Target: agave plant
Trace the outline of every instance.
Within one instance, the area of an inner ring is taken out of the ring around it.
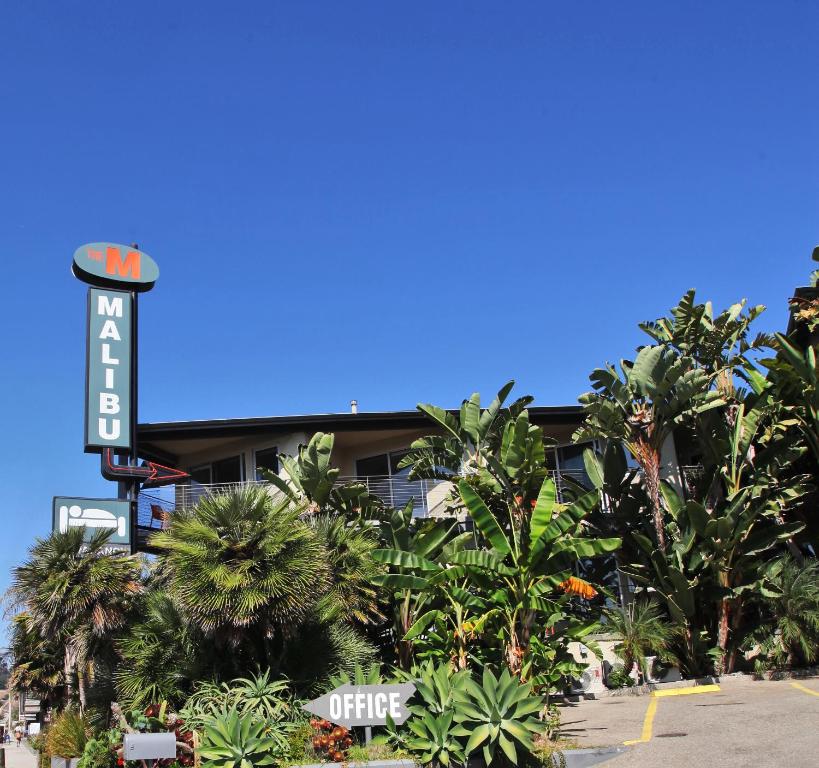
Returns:
[[[287,745],[287,740],[263,722],[258,722],[249,717],[242,717],[235,707],[216,714],[204,724],[202,745],[199,750],[199,755],[205,768],[250,768],[276,763],[276,757]]]
[[[455,721],[460,724],[469,736],[465,749],[467,756],[480,747],[487,765],[491,765],[497,760],[504,761],[497,748],[513,766],[519,763],[516,744],[529,754],[534,751],[533,735],[544,733],[544,726],[532,715],[541,711],[544,705],[543,697],[532,694],[530,685],[522,683],[505,668],[498,678],[485,666],[481,686],[472,678],[465,680],[463,686],[454,690]]]
[[[466,755],[460,739],[469,736],[469,732],[462,726],[453,723],[455,716],[452,711],[436,715],[427,712],[423,716],[410,719],[407,724],[412,733],[404,742],[405,747],[412,752],[419,763],[447,766],[454,764],[463,766],[466,762]]]

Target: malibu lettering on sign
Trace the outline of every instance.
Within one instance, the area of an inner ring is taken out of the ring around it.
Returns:
[[[131,343],[133,298],[129,292],[91,288],[88,293],[87,360],[85,451],[97,451],[105,448],[128,449],[131,445],[131,385],[132,347]]]
[[[83,245],[74,252],[72,269],[76,277],[88,283],[106,287],[123,287],[136,291],[146,291],[151,289],[159,276],[159,270],[156,263],[151,257],[134,246],[127,246],[115,243],[99,242]]]

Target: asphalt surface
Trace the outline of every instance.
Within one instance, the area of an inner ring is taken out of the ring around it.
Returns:
[[[632,745],[627,752],[604,763],[614,768],[819,768],[819,677],[792,681],[753,681],[747,678],[729,678],[722,681],[718,692],[656,698],[649,741]],[[651,696],[618,696],[566,706],[562,711],[562,731],[565,736],[576,740],[581,747],[613,746],[642,738]]]

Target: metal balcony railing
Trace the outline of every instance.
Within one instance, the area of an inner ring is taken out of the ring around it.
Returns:
[[[366,486],[368,492],[380,498],[387,506],[402,508],[413,499],[413,514],[417,517],[425,517],[443,513],[446,499],[452,486],[450,482],[439,480],[412,480],[399,476],[339,476],[338,483],[360,483]],[[224,493],[246,485],[270,485],[265,481],[250,480],[237,483],[200,484],[193,482],[144,491],[139,494],[137,508],[139,528],[159,530],[174,511],[193,507],[203,496]],[[568,477],[581,484],[588,484],[587,475],[581,470],[563,470],[549,472],[556,484],[558,501],[564,501]]]

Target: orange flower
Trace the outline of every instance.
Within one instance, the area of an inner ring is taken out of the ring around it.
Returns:
[[[585,599],[590,599],[594,597],[598,594],[597,590],[588,582],[575,576],[573,576],[568,579],[559,585],[566,594],[579,596]]]

